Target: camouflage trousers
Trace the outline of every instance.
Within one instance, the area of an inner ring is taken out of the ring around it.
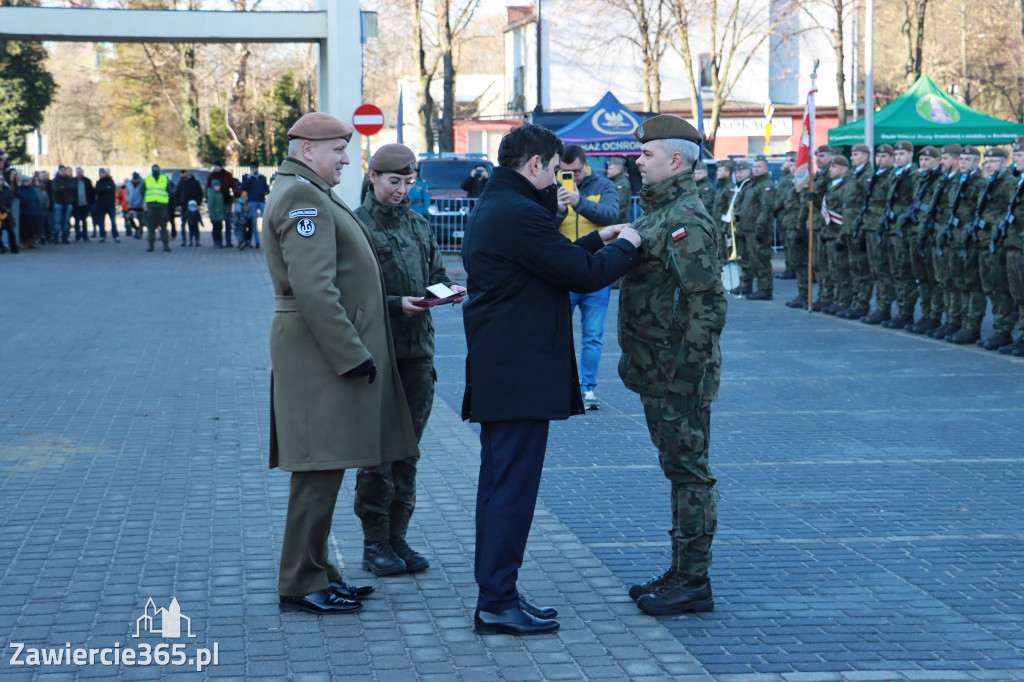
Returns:
[[[953,247],[945,247],[939,257],[942,264],[942,279],[945,296],[945,307],[947,322],[958,326],[962,325],[964,312],[964,298],[956,283],[958,278],[963,276],[964,261]]]
[[[806,239],[800,239],[798,230],[791,230],[786,233],[785,239],[786,265],[795,275],[799,299],[807,300],[808,284],[808,257]]]
[[[764,235],[762,242],[758,242],[753,233],[748,232],[745,239],[740,241],[740,245],[743,250],[741,265],[742,269],[741,280],[741,288],[753,287],[756,279],[757,289],[772,293],[774,282],[772,274],[771,261],[772,247],[770,235]]]
[[[827,283],[828,291],[823,291],[821,300],[830,302],[845,309],[851,307],[853,289],[850,275],[849,254],[845,240],[841,237],[822,239],[822,260],[826,262],[826,269],[829,274]]]
[[[660,464],[666,477],[671,482],[672,544],[672,568],[691,575],[699,575],[707,572],[712,562],[711,548],[718,524],[715,479],[709,469],[710,405],[687,412],[678,396],[658,397],[641,395],[651,439],[658,450]]]
[[[818,283],[818,295],[815,300],[824,304],[833,304],[831,297],[832,289],[831,273],[829,270],[829,262],[826,254],[825,243],[822,239],[820,233],[816,232],[813,238],[813,250],[810,257],[813,270],[813,275],[816,279]]]
[[[848,247],[850,278],[852,288],[851,307],[865,311],[869,309],[874,287],[868,258],[866,241],[862,236],[854,239],[852,235],[844,235]]]
[[[898,314],[902,317],[913,317],[918,297],[917,284],[913,275],[908,242],[913,241],[903,237],[899,237],[894,233],[890,232],[885,238],[886,256],[897,302]]]
[[[416,497],[416,474],[419,456],[371,467],[360,468],[357,474],[354,507],[355,513],[362,523],[364,542],[368,544],[405,536],[415,507]],[[417,441],[421,438],[432,408],[436,378],[432,358],[397,360],[398,370],[411,415]]]
[[[1022,333],[1024,333],[1024,253],[1019,249],[1006,249],[1007,276],[1010,293],[1016,310],[1019,323]]]
[[[956,253],[956,257],[960,260],[961,268],[954,271],[954,283],[960,293],[963,303],[962,328],[979,331],[987,308],[987,300],[982,286],[979,265],[980,250],[976,244],[966,248],[967,254],[965,259],[960,253],[960,247],[954,247],[950,250]]]
[[[984,294],[991,302],[993,314],[993,327],[996,333],[1010,333],[1014,326],[1014,307],[1007,276],[1006,250],[997,247],[996,253],[992,253],[988,244],[983,243],[978,246],[979,254],[979,274]]]
[[[892,304],[896,297],[893,280],[889,268],[889,263],[884,244],[879,238],[879,234],[875,232],[867,232],[865,235],[867,247],[867,253],[869,265],[876,291],[876,309],[885,312],[891,312]]]
[[[942,314],[941,296],[935,281],[934,262],[931,257],[929,248],[919,249],[920,243],[917,238],[906,239],[912,273],[917,283],[917,289],[921,304],[922,317],[928,319],[940,319]]]

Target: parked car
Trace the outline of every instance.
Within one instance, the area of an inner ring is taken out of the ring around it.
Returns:
[[[460,247],[469,213],[476,200],[468,198],[461,186],[476,166],[483,165],[487,170],[489,176],[493,170],[493,164],[482,154],[421,154],[419,161],[419,175],[427,185],[427,191],[431,198],[428,219],[437,241],[442,250],[456,250]]]

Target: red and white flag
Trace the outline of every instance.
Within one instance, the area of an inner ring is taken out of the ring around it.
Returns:
[[[797,154],[796,169],[794,173],[794,183],[797,189],[802,189],[807,186],[812,171],[811,160],[814,147],[814,128],[815,118],[814,95],[817,91],[816,87],[810,90],[807,96],[807,101],[803,118],[800,142]]]
[[[824,220],[826,224],[834,223],[839,225],[843,225],[843,217],[841,213],[829,209],[827,205],[827,197],[823,197],[821,213],[822,213]]]

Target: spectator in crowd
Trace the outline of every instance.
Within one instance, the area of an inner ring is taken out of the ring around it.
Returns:
[[[125,218],[125,231],[127,236],[132,236],[133,232],[136,239],[141,239],[145,220],[145,188],[141,175],[137,172],[133,172],[131,179],[125,181],[125,197],[128,208]]]
[[[103,244],[106,240],[105,222],[108,215],[111,223],[111,235],[114,242],[120,242],[116,225],[117,188],[113,179],[106,168],[99,168],[99,177],[95,185],[95,200],[94,225],[98,224],[99,232],[99,241]]]
[[[225,223],[224,236],[225,246],[232,247],[231,235],[232,231],[232,216],[233,204],[238,193],[237,181],[229,170],[225,169],[223,160],[219,159],[214,161],[213,170],[208,177],[206,184],[207,190],[211,187],[214,181],[218,182],[224,205],[224,219]]]
[[[426,184],[419,175],[418,168],[414,176],[415,180],[415,184],[409,192],[411,210],[425,217],[428,217],[431,199]]]
[[[0,149],[0,175],[6,176],[8,170],[11,166],[11,161],[4,149]]]
[[[88,225],[88,218],[91,206],[95,199],[95,192],[92,181],[85,176],[82,168],[78,166],[75,170],[75,190],[72,212],[74,223],[76,242],[80,241],[89,242]]]
[[[188,169],[182,169],[179,182],[174,191],[174,204],[179,208],[182,218],[181,245],[186,246],[186,233],[189,229],[185,219],[191,202],[195,202],[197,206],[203,203],[205,192],[203,186],[191,173]]]
[[[478,164],[467,178],[461,183],[461,188],[466,191],[468,198],[479,198],[482,194],[488,180],[488,175],[486,167],[482,164]]]
[[[62,244],[69,244],[70,226],[72,211],[76,201],[77,181],[72,177],[70,167],[60,165],[53,181],[53,213],[55,237],[55,243],[58,238]]]
[[[38,187],[46,195],[43,216],[43,236],[42,243],[56,243],[60,240],[54,228],[53,215],[53,189],[51,180],[49,174],[46,170],[41,170],[38,175],[39,179]]]
[[[225,204],[219,180],[214,180],[207,190],[207,198],[208,212],[212,227],[212,237],[215,248],[222,248],[222,232],[224,228],[224,222],[226,217]],[[230,238],[228,242],[230,246]]]
[[[188,246],[193,246],[197,247],[201,246],[200,241],[200,227],[203,223],[197,200],[190,200],[182,213],[182,231],[183,239],[187,228],[188,234]]]
[[[19,253],[19,248],[14,233],[13,205],[15,194],[13,190],[6,180],[6,172],[0,174],[0,254],[5,254],[9,250],[15,254]],[[7,234],[7,246],[5,247],[3,243],[3,235]]]
[[[155,164],[151,168],[151,174],[144,179],[145,192],[144,199],[146,210],[146,223],[148,230],[149,252],[154,252],[155,246],[156,233],[158,229],[164,252],[170,252],[168,230],[167,226],[170,210],[170,199],[171,185],[169,177],[161,172],[159,165]]]
[[[20,200],[19,215],[19,233],[20,243],[22,247],[30,249],[36,248],[35,239],[35,232],[41,220],[41,209],[37,191],[30,176],[20,176],[20,184],[18,188],[18,195]]]
[[[266,198],[270,190],[266,177],[259,173],[259,167],[254,161],[250,167],[250,173],[245,175],[240,186],[240,190],[246,197],[251,218],[252,237],[255,248],[260,249],[260,238],[258,218],[264,214],[266,203]]]
[[[37,195],[40,207],[40,219],[37,221],[35,229],[35,242],[42,244],[47,243],[50,220],[50,209],[51,201],[49,196],[45,189],[43,182],[43,176],[42,172],[38,172],[33,175],[32,182],[37,191]]]

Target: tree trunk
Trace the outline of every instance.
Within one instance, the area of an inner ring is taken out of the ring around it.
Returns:
[[[438,134],[438,152],[454,152],[454,119],[455,97],[455,79],[456,75],[453,63],[452,47],[452,34],[450,18],[450,0],[440,0],[436,4],[440,43],[440,48],[442,55],[443,83],[443,93],[442,110]]]
[[[417,97],[419,102],[417,113],[419,122],[418,137],[418,149],[420,153],[434,153],[434,140],[432,126],[434,103],[430,94],[430,86],[433,76],[433,72],[428,70],[426,64],[426,54],[423,40],[422,25],[422,0],[412,0],[414,42],[417,49],[418,79]]]
[[[913,75],[915,68],[912,33],[911,12],[911,2],[914,0],[904,0],[905,18],[900,30],[903,37],[904,47],[906,58],[904,70],[905,70],[905,81],[907,86],[911,85],[915,79]]]
[[[241,141],[244,134],[243,127],[246,121],[246,102],[248,61],[252,53],[248,44],[240,43],[235,46],[236,61],[235,78],[230,95],[226,118],[229,139],[225,151],[225,161],[228,166],[239,165],[243,151]]]
[[[923,49],[925,30],[925,19],[928,0],[917,0],[917,23],[915,41],[914,66],[914,82],[921,77],[923,69]]]
[[[845,91],[845,72],[844,43],[844,9],[843,0],[833,0],[836,13],[836,26],[833,31],[834,39],[834,51],[837,64],[836,77],[836,82],[838,95],[837,108],[839,126],[845,125],[847,121],[847,110]]]
[[[196,43],[187,43],[182,45],[181,67],[185,77],[186,98],[185,115],[185,135],[188,153],[194,163],[198,162],[198,154],[200,133],[200,110],[198,81],[196,73]]]

